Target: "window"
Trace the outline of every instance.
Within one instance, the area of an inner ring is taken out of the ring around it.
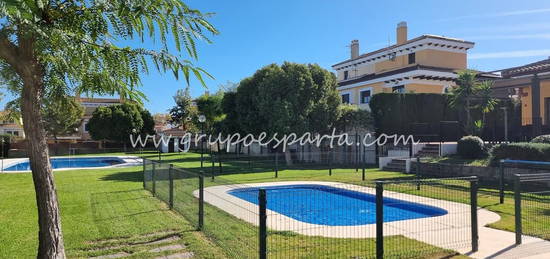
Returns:
[[[13,131],[9,130],[7,131],[6,132],[7,135],[19,136],[19,131]]]
[[[398,86],[392,87],[392,92],[395,93],[405,93],[405,86],[403,85]]]
[[[369,90],[364,90],[366,91],[361,91],[360,94],[360,103],[363,104],[368,104],[370,101],[371,95],[371,91]]]
[[[350,102],[350,94],[343,94],[342,97],[342,103],[346,103],[349,104]]]
[[[84,132],[88,132],[89,130],[88,122],[85,122],[84,127]]]
[[[408,64],[412,64],[416,63],[415,57],[415,53],[411,53],[409,54],[408,55]]]
[[[349,76],[348,72],[350,71],[344,71],[344,80],[347,80]]]

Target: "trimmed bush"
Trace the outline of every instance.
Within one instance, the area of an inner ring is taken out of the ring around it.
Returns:
[[[457,152],[460,157],[467,159],[476,159],[484,157],[486,154],[483,140],[476,136],[466,136],[461,138],[458,142],[457,148]]]
[[[490,164],[494,166],[498,165],[499,161],[503,159],[521,160],[540,161],[545,161],[550,162],[550,144],[540,143],[511,143],[509,144],[500,144],[493,147],[490,153]]]
[[[539,136],[538,136],[531,140],[531,143],[541,143],[550,144],[550,135],[541,135]]]

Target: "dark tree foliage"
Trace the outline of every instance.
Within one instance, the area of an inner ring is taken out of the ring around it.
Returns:
[[[264,132],[271,134],[284,134],[295,133],[299,135],[306,132],[321,133],[329,131],[334,125],[338,116],[338,107],[340,100],[336,88],[336,79],[333,74],[317,65],[312,64],[306,65],[286,62],[281,66],[274,64],[266,66],[259,70],[252,76],[241,81],[234,95],[226,94],[227,98],[222,104],[228,120],[238,121],[238,125],[226,125],[229,129],[238,126],[238,132],[258,134]]]
[[[221,91],[213,95],[205,94],[196,99],[196,103],[199,114],[206,116],[205,126],[205,130],[211,132],[214,130],[218,131],[220,126],[219,125],[220,123],[225,117],[222,107],[222,102],[225,94]]]
[[[149,112],[142,109],[139,105],[132,103],[123,103],[125,104],[107,106],[96,109],[88,123],[89,133],[94,140],[106,140],[126,143],[130,142],[130,135],[135,134],[150,134],[154,132],[154,121]]]

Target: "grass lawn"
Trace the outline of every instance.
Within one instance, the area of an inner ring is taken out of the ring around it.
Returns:
[[[184,245],[196,254],[196,258],[213,258],[222,257],[223,253],[216,247],[211,245],[200,232],[196,232],[184,218],[173,212],[142,188],[142,178],[141,167],[119,169],[64,171],[54,172],[61,209],[63,231],[67,255],[73,258],[95,256],[125,252],[131,254],[130,258],[144,258],[167,253],[151,253],[147,251],[153,248],[173,244]],[[0,174],[0,192],[3,196],[0,205],[0,258],[28,258],[36,256],[37,240],[37,214],[31,175],[27,173]],[[148,244],[148,242],[164,238],[172,238],[170,242],[159,244]]]
[[[145,258],[159,255],[147,251],[160,245],[151,245],[146,242],[176,235],[182,238],[171,242],[186,245],[185,251],[192,251],[196,258],[231,258],[244,254],[255,256],[257,244],[257,228],[209,205],[205,206],[205,232],[195,232],[196,204],[190,196],[196,185],[195,179],[184,179],[175,182],[176,192],[175,210],[186,217],[173,212],[142,188],[141,166],[125,169],[61,171],[55,173],[60,202],[67,253],[71,257],[84,257],[125,252],[136,258]],[[0,192],[8,198],[0,202],[0,257],[6,256],[24,258],[34,256],[37,244],[36,240],[37,222],[31,174],[1,174],[0,179]],[[235,182],[239,183],[299,180],[337,181],[357,184],[370,183],[374,180],[408,177],[400,173],[380,171],[372,168],[366,170],[367,182],[361,182],[361,174],[352,169],[334,169],[331,177],[325,169],[288,169],[279,171],[279,178],[274,178],[272,167],[255,161],[251,167],[239,163],[225,162],[223,168],[234,168],[233,174],[227,174],[213,182],[209,179],[205,181],[206,186]],[[351,257],[374,251],[374,240],[360,240],[308,237],[286,232],[271,232],[269,236],[270,251],[274,255],[292,255],[298,258],[318,258]],[[499,229],[514,230],[514,210],[513,201],[510,194],[503,205],[498,204],[497,191],[488,188],[480,190],[479,205],[500,214],[503,219],[491,226]],[[419,242],[401,237],[386,239],[386,250],[398,253],[413,247],[423,252],[413,256],[425,258],[439,258],[453,253],[435,248]],[[465,188],[439,189],[435,186],[418,191],[414,188],[404,188],[398,191],[468,203],[469,191]],[[163,154],[162,160],[184,168],[200,168],[199,155],[192,153],[182,154]],[[532,234],[550,238],[540,225],[548,223],[534,220],[524,223],[524,231],[534,229]],[[156,153],[137,154],[154,159],[158,158]],[[120,152],[100,155],[125,155]],[[166,187],[159,183],[158,190]],[[195,181],[191,184],[184,181]]]

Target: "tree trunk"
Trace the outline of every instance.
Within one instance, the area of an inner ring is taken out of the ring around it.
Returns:
[[[473,135],[472,123],[471,119],[470,110],[470,100],[468,99],[466,99],[466,115],[467,119],[466,124],[467,124],[466,126],[468,135]]]
[[[59,210],[57,196],[51,166],[49,160],[48,146],[40,109],[41,109],[43,85],[41,73],[36,71],[41,71],[37,62],[33,62],[33,65],[27,66],[24,73],[20,74],[23,80],[24,84],[21,97],[21,108],[24,125],[23,126],[27,140],[27,148],[35,190],[36,200],[38,210],[39,238],[39,242],[37,258],[65,258],[64,244],[61,227],[61,218]]]

